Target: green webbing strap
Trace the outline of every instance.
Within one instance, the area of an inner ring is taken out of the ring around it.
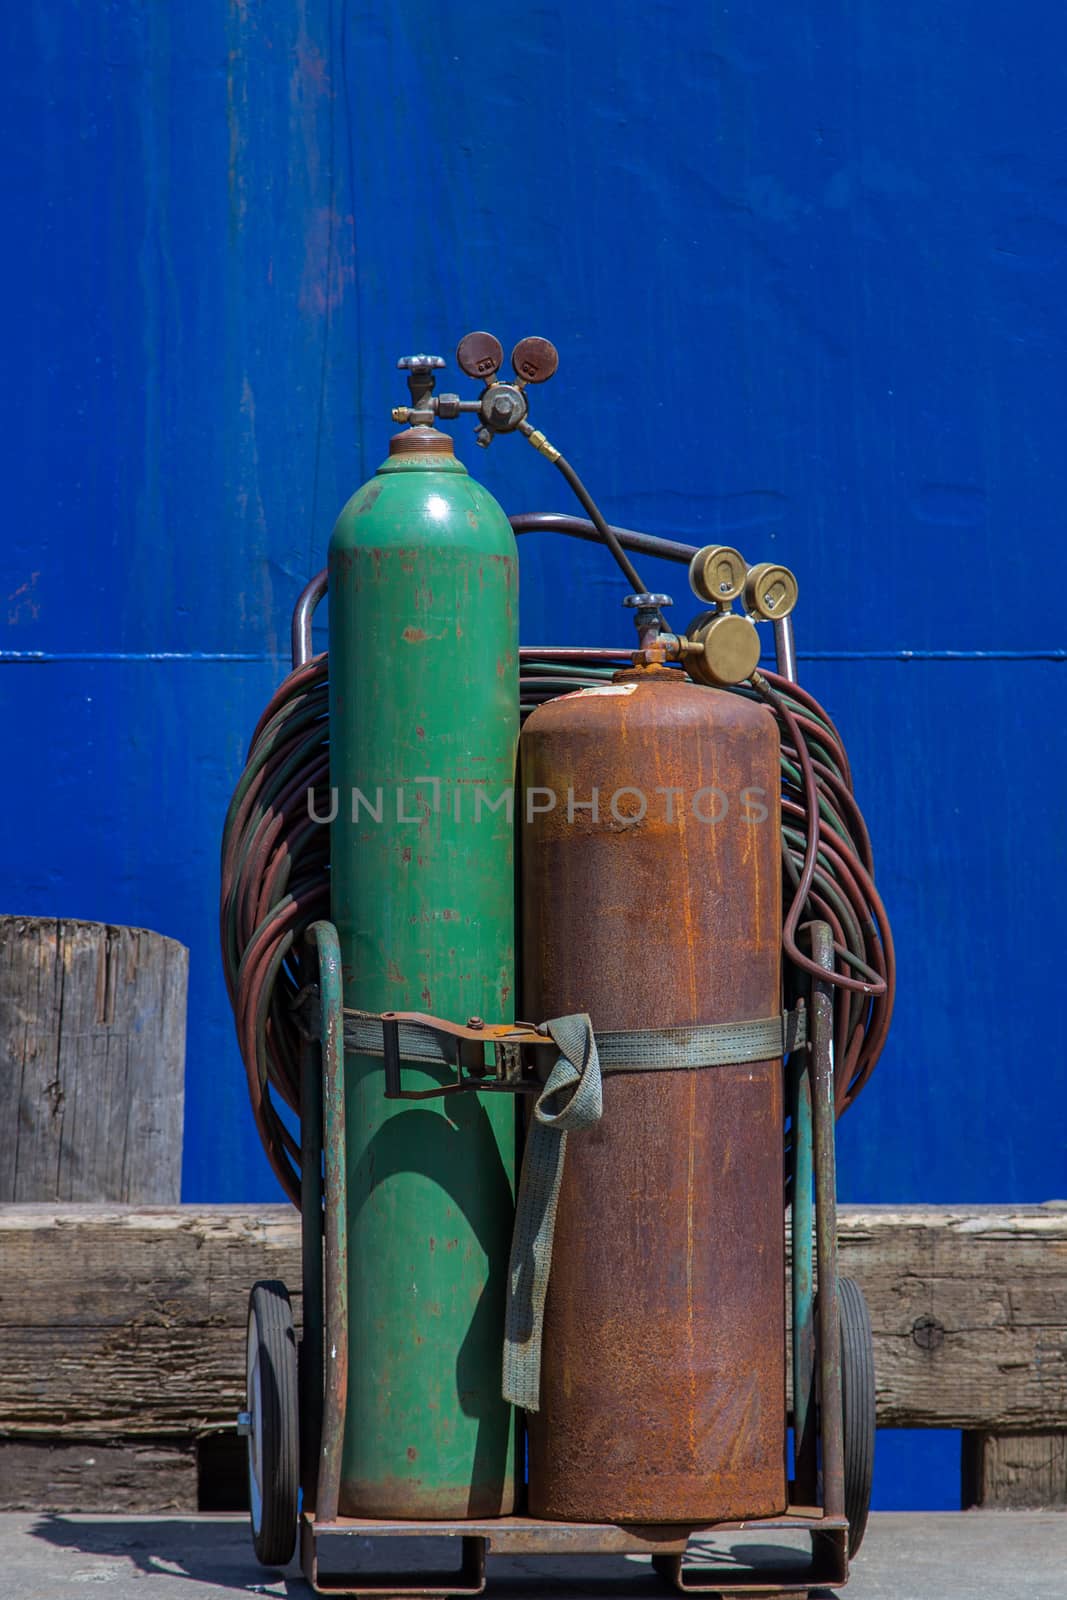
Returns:
[[[530,1412],[539,1408],[542,1327],[552,1255],[554,1228],[568,1133],[595,1124],[602,1114],[602,1088],[597,1047],[589,1015],[578,1014],[549,1021],[545,1026],[561,1053],[535,1104],[521,1170],[510,1261],[503,1359],[503,1398]]]
[[[597,1040],[602,1074],[697,1069],[777,1059],[800,1047],[806,1041],[806,1020],[803,1010],[761,1019],[711,1024],[697,1024],[666,1028],[597,1032]]]

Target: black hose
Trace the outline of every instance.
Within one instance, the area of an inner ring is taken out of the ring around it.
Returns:
[[[605,520],[577,473],[562,455],[557,455],[554,462],[592,521],[601,539],[610,551],[634,592],[640,594],[648,591],[636,569],[626,554],[612,527]]]

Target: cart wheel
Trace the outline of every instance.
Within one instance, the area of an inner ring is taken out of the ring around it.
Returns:
[[[861,1289],[854,1280],[842,1276],[838,1282],[842,1383],[844,1492],[845,1511],[849,1525],[849,1556],[854,1555],[860,1548],[867,1524],[872,1492],[875,1438],[875,1382],[872,1333],[868,1309]]]
[[[280,1281],[262,1281],[253,1286],[249,1302],[246,1361],[248,1460],[251,1525],[256,1556],[264,1566],[282,1567],[291,1559],[295,1547],[298,1510],[299,1453],[298,1446],[298,1374],[296,1342],[289,1293]]]

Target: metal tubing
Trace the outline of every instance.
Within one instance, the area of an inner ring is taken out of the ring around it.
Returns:
[[[773,623],[776,663],[776,670],[779,676],[791,683],[797,682],[797,670],[793,626],[791,617],[787,616]]]
[[[587,542],[603,544],[601,534],[591,520],[568,514],[543,512],[512,515],[509,519],[516,536],[532,532],[555,532]],[[687,564],[691,561],[697,550],[696,546],[612,525],[607,525],[619,546],[642,554]]]
[[[327,569],[323,569],[311,579],[299,596],[293,611],[291,626],[292,661],[294,669],[304,666],[313,656],[312,625],[314,613],[327,592]],[[555,532],[587,542],[603,544],[604,540],[594,523],[588,519],[560,513],[535,512],[511,516],[509,520],[516,535],[532,532]],[[619,546],[645,554],[681,563],[689,563],[696,552],[696,546],[633,530],[606,525]],[[789,628],[791,637],[791,625],[787,618],[782,624],[775,623],[776,642],[779,628]],[[787,673],[778,654],[778,670],[784,676],[795,676],[795,672]]]
[[[303,1323],[301,1354],[301,1482],[305,1505],[314,1505],[322,1428],[323,1398],[323,1291],[322,1118],[321,1053],[318,1042],[304,1039],[301,1051],[301,1121],[301,1212]]]
[[[797,1050],[791,1060],[791,1137],[793,1166],[791,1274],[794,1468],[794,1502],[803,1505],[815,1505],[817,1492],[817,1461],[813,1388],[814,1366],[813,1294],[812,1131],[811,1085],[807,1051]]]
[[[337,1518],[348,1378],[348,1268],[342,975],[339,939],[334,924],[321,919],[310,926],[307,937],[317,946],[319,965],[320,1029],[322,1060],[325,1198],[324,1356],[325,1368],[323,1416],[316,1511],[318,1519],[330,1522]]]
[[[532,662],[549,663],[561,663],[574,666],[593,665],[613,666],[619,668],[631,666],[633,650],[626,648],[551,646],[521,646],[520,651],[520,664],[525,665]]]
[[[291,644],[293,668],[298,668],[310,660],[313,654],[312,631],[312,621],[315,610],[327,591],[328,570],[324,568],[311,579],[299,596],[293,613],[291,625]]]
[[[818,1281],[818,1358],[820,1409],[820,1433],[823,1485],[823,1508],[826,1516],[844,1515],[843,1424],[837,1282],[836,1198],[833,1030],[833,999],[831,986],[821,977],[812,981],[811,1040],[817,1265]],[[833,972],[834,956],[832,932],[827,924],[815,921],[809,927],[813,962],[828,973]]]

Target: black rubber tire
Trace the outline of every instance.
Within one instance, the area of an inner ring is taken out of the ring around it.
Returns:
[[[294,1553],[297,1530],[299,1473],[299,1427],[297,1347],[289,1293],[281,1281],[260,1281],[253,1286],[249,1301],[246,1365],[247,1407],[250,1417],[248,1456],[250,1509],[253,1543],[258,1561],[271,1568],[285,1567]]]
[[[859,1551],[867,1525],[872,1493],[876,1424],[873,1340],[869,1313],[863,1293],[854,1280],[842,1276],[838,1281],[842,1384],[844,1489],[845,1512],[849,1523],[849,1556]]]

